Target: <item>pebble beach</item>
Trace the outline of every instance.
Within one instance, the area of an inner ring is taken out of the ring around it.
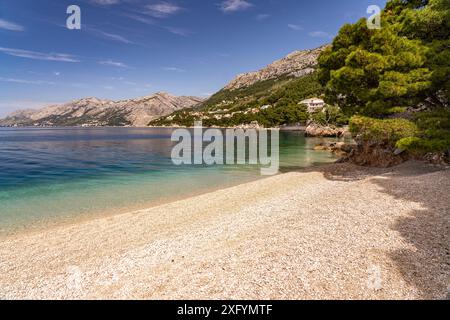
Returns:
[[[448,299],[450,284],[450,170],[416,162],[409,162],[397,167],[388,169],[363,168],[347,164],[334,164],[287,173],[139,211],[94,219],[34,232],[16,234],[0,240],[0,299],[290,299]]]

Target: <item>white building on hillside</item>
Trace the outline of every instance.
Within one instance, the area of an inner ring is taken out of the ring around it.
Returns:
[[[300,102],[299,103],[299,104],[303,104],[307,106],[308,108],[308,112],[311,113],[318,111],[320,111],[325,107],[325,103],[324,100],[317,98],[310,98],[312,99],[307,99]]]

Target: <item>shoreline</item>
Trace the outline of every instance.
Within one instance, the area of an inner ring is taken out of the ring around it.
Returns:
[[[0,298],[113,299],[129,298],[146,299],[346,299],[445,299],[450,278],[448,220],[450,171],[415,162],[410,162],[395,168],[387,169],[362,168],[346,164],[333,164],[277,175],[146,209],[82,222],[0,240]],[[373,269],[381,275],[381,286],[366,287]]]
[[[142,211],[146,211],[155,208],[176,202],[185,200],[227,189],[250,183],[268,178],[265,176],[259,176],[247,181],[242,181],[236,184],[230,184],[211,187],[205,190],[200,190],[192,191],[191,193],[182,195],[175,195],[159,200],[150,200],[146,205],[139,205],[133,208],[120,208],[114,209],[114,212],[108,213],[103,211],[86,213],[81,215],[66,217],[52,217],[48,219],[37,221],[33,221],[33,225],[7,228],[0,232],[0,242],[17,239],[21,237],[35,235],[41,233],[66,227],[70,227],[96,220],[101,220],[123,215],[132,214]],[[316,167],[325,166],[328,164],[317,165]]]
[[[49,227],[69,225],[73,223],[88,221],[92,218],[99,218],[144,209],[195,196],[248,182],[264,178],[259,175],[252,177],[247,177],[228,179],[229,178],[219,180],[213,185],[207,185],[204,187],[200,184],[194,189],[183,187],[184,191],[173,195],[169,192],[159,193],[159,196],[146,198],[144,196],[137,198],[135,202],[126,201],[118,202],[116,206],[110,206],[94,205],[85,210],[77,210],[76,204],[72,205],[67,205],[67,211],[63,206],[61,212],[49,206],[49,210],[43,209],[34,215],[32,206],[26,207],[26,199],[17,199],[19,210],[16,219],[13,213],[10,214],[7,209],[4,210],[6,214],[0,225],[0,240],[12,235],[19,234],[26,232],[37,232],[45,230]],[[306,163],[305,166],[319,166],[325,164],[329,161],[334,161],[335,157],[329,157],[323,156],[323,164],[319,162],[315,163]],[[77,199],[69,188],[67,195],[73,202]],[[23,203],[25,209],[29,213],[21,216],[20,207]],[[53,128],[48,130],[66,130],[66,128],[51,127]],[[88,201],[92,201],[93,204],[99,203],[96,199],[91,197]],[[41,128],[27,128],[23,130],[41,130]],[[91,130],[84,128],[73,128],[73,130]],[[54,199],[49,196],[45,199],[50,202]],[[313,152],[320,156],[321,152]],[[112,193],[105,190],[109,196]],[[294,170],[299,169],[295,165]],[[149,127],[150,132],[154,132]],[[176,176],[174,181],[176,184]]]
[[[37,129],[44,128],[42,129],[54,128],[80,128],[84,129],[101,128],[132,128],[143,129],[147,128],[166,129],[194,129],[194,126],[0,126],[0,128],[16,128],[33,129]],[[250,126],[246,128],[245,124],[240,126],[228,127],[221,127],[217,126],[209,127],[203,126],[202,129],[246,129],[269,130],[277,130],[291,132],[306,132],[306,126],[269,127],[259,127],[255,128]]]

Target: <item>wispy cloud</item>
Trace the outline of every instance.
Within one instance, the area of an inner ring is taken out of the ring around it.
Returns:
[[[5,82],[16,83],[21,84],[25,84],[44,85],[42,84],[49,85],[53,85],[56,83],[47,81],[39,80],[31,80],[12,78],[8,78],[0,77],[0,81]]]
[[[165,27],[165,29],[174,34],[181,36],[188,36],[192,34],[193,33],[189,30],[183,28],[173,27],[172,27],[168,26],[170,27]]]
[[[309,33],[309,36],[317,38],[332,38],[332,34],[331,36],[329,33],[322,31],[314,31]]]
[[[154,26],[159,28],[164,29],[169,32],[180,36],[188,36],[192,34],[193,32],[187,29],[178,27],[160,25],[159,22],[154,19],[147,16],[143,16],[138,14],[132,13],[125,13],[124,16],[141,23]],[[154,16],[154,14],[152,11],[151,15]]]
[[[226,0],[222,2],[220,6],[222,11],[226,13],[232,12],[245,10],[253,6],[254,5],[245,0]]]
[[[182,8],[175,4],[170,2],[159,2],[159,3],[147,5],[145,8],[147,9],[145,13],[156,18],[165,18],[175,14],[182,10]]]
[[[11,31],[24,31],[25,29],[24,27],[15,23],[2,19],[0,19],[0,29],[3,29]]]
[[[296,31],[300,31],[304,29],[299,25],[295,24],[294,24],[288,24],[288,27],[293,30]]]
[[[124,63],[116,61],[110,59],[108,60],[103,60],[98,62],[99,64],[104,65],[117,67],[124,68],[129,68],[129,66]]]
[[[139,22],[144,23],[142,24],[154,25],[156,24],[155,20],[150,18],[139,15],[138,14],[126,13],[124,16]]]
[[[270,16],[269,14],[259,14],[256,16],[256,20],[260,21],[268,19]]]
[[[163,68],[165,71],[180,72],[185,72],[187,71],[181,68],[175,67],[165,67]]]
[[[89,27],[88,27],[84,29],[86,29],[92,33],[102,38],[118,42],[126,44],[134,44],[134,42],[120,35],[107,32],[95,28]]]
[[[57,53],[44,53],[26,50],[11,48],[0,47],[0,51],[8,55],[25,58],[39,60],[57,61],[64,62],[80,62],[75,56],[67,54]]]
[[[105,6],[110,5],[117,4],[122,1],[120,0],[90,0],[90,2],[96,4]]]

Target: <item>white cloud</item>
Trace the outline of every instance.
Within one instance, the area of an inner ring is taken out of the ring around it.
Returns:
[[[168,2],[159,2],[159,3],[148,5],[146,7],[147,11],[145,13],[157,18],[164,18],[175,14],[182,10],[182,8],[175,4]]]
[[[181,72],[186,72],[186,70],[176,67],[164,67],[163,69],[166,71]]]
[[[89,1],[95,4],[102,5],[108,6],[106,5],[109,5],[117,4],[121,1],[119,0],[91,0]]]
[[[221,3],[221,10],[226,13],[245,10],[253,6],[250,2],[243,0],[226,0]]]
[[[90,28],[84,28],[90,31],[96,35],[101,37],[107,39],[126,44],[135,44],[132,41],[120,35],[115,34],[111,33],[105,32],[101,30],[89,27]]]
[[[53,71],[53,75],[58,76],[61,74],[59,71],[55,71],[54,73]]]
[[[309,36],[317,38],[332,38],[332,36],[326,32],[322,31],[314,31],[309,33]]]
[[[11,31],[24,31],[25,29],[24,27],[15,23],[1,19],[0,20],[0,29],[3,29]]]
[[[101,32],[101,34],[107,38],[108,38],[115,41],[121,42],[126,44],[130,44],[133,43],[133,42],[129,40],[122,36],[115,34],[113,34],[105,32]]]
[[[192,34],[192,32],[186,29],[175,27],[165,27],[165,29],[174,34],[181,36],[188,36]]]
[[[288,27],[293,30],[298,31],[304,30],[303,29],[300,25],[292,24],[288,24]]]
[[[129,66],[121,62],[115,61],[108,59],[110,60],[105,60],[97,62],[102,65],[112,66],[116,67],[125,68],[129,68]]]
[[[125,16],[136,21],[143,23],[143,24],[154,25],[156,24],[154,20],[150,18],[141,16],[142,15],[134,14],[127,14],[129,13],[123,15]]]
[[[8,55],[19,57],[32,59],[39,60],[57,61],[64,62],[80,62],[75,56],[67,54],[57,53],[44,53],[26,50],[10,48],[0,47],[0,51]]]
[[[0,77],[0,81],[5,82],[15,83],[22,84],[26,84],[42,85],[44,84],[49,85],[53,85],[56,83],[47,81],[39,80],[31,80],[12,78],[8,78]]]

